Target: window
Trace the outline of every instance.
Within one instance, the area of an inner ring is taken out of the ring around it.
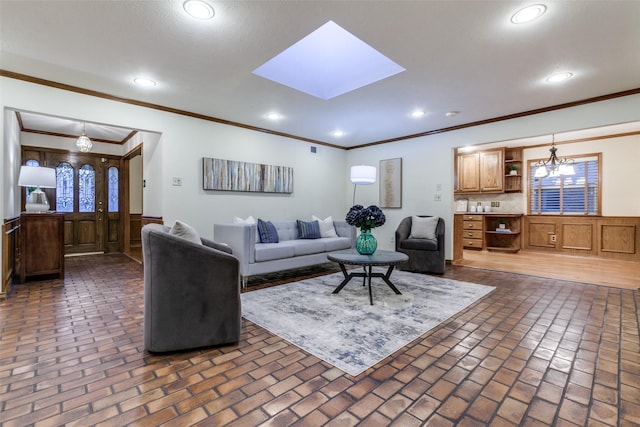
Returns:
[[[79,212],[86,213],[95,212],[95,171],[92,166],[85,164],[78,170],[79,178]]]
[[[600,215],[601,197],[600,172],[601,154],[595,154],[573,159],[575,175],[568,175],[550,176],[542,178],[535,178],[535,161],[529,161],[529,208],[530,214],[579,215]]]
[[[73,212],[74,202],[74,169],[69,163],[63,162],[56,167],[56,181],[57,185],[56,190],[56,210],[59,212]]]
[[[108,212],[118,212],[119,190],[118,186],[119,182],[118,168],[113,166],[108,168]]]

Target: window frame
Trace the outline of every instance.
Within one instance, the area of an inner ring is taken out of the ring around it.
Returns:
[[[597,163],[597,183],[596,187],[597,195],[596,212],[592,213],[586,212],[581,214],[574,212],[565,213],[561,211],[559,212],[532,212],[532,201],[534,186],[536,182],[536,178],[531,172],[533,165],[540,161],[547,160],[547,158],[541,159],[529,159],[527,162],[527,171],[528,175],[527,186],[527,214],[533,216],[574,216],[597,217],[602,216],[602,201],[603,197],[602,190],[602,152],[595,153],[587,153],[565,157],[572,159],[577,163],[595,159]]]

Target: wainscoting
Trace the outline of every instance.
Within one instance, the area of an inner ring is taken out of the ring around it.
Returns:
[[[19,216],[5,221],[2,227],[2,280],[0,284],[0,299],[4,299],[9,290],[15,274],[17,274],[16,264],[18,259],[18,235],[20,220]]]

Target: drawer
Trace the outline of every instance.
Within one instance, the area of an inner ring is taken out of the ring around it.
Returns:
[[[463,237],[466,239],[478,239],[482,240],[483,238],[483,231],[478,229],[468,229],[463,231]]]
[[[463,220],[466,221],[481,221],[483,220],[483,216],[481,215],[463,215]]]
[[[474,239],[466,238],[464,239],[463,240],[463,246],[466,248],[473,248],[482,249],[483,243],[482,239]]]
[[[466,230],[473,229],[478,230],[482,230],[482,225],[483,225],[482,221],[464,221],[463,224],[463,228]]]

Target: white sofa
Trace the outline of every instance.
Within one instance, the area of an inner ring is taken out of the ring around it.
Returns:
[[[315,239],[299,239],[296,220],[287,221],[272,221],[278,233],[279,243],[261,243],[258,233],[256,224],[246,224],[228,223],[214,224],[214,240],[229,245],[240,262],[240,272],[243,286],[246,286],[247,277],[255,275],[309,266],[327,262],[326,253],[351,248],[355,245],[356,228],[347,224],[346,221],[334,221],[334,227],[338,237],[326,237]]]

